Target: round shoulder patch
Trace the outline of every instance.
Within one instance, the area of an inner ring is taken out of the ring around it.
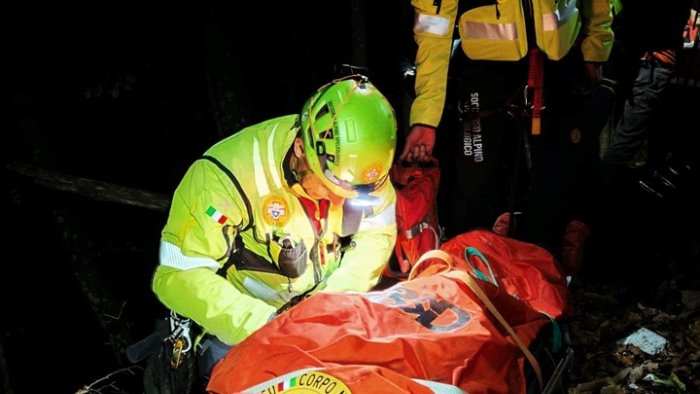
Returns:
[[[375,164],[371,164],[366,167],[362,170],[360,178],[362,183],[365,184],[372,183],[378,180],[381,173],[382,166],[376,163]]]
[[[263,199],[262,206],[262,210],[263,220],[269,225],[277,227],[283,227],[289,220],[291,214],[289,205],[286,199],[277,194],[270,194]]]
[[[293,376],[278,383],[270,386],[260,392],[265,393],[271,393],[280,394],[284,393],[293,394],[352,394],[349,388],[339,379],[331,375],[318,371],[306,371],[299,375]]]

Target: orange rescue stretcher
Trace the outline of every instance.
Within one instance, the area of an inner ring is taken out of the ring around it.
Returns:
[[[573,357],[560,323],[570,314],[566,279],[557,262],[549,252],[535,245],[503,237],[486,230],[476,230],[461,235],[443,244],[440,249],[426,253],[412,269],[408,279],[384,290],[365,293],[319,293],[303,301],[268,324],[238,345],[215,367],[207,388],[209,392],[218,394],[249,393],[517,393],[553,392]]]

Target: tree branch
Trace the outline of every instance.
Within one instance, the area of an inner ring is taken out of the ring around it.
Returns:
[[[17,174],[31,178],[38,184],[53,189],[75,193],[95,200],[111,202],[140,207],[163,212],[167,211],[170,203],[169,198],[162,194],[126,187],[102,181],[62,174],[55,171],[44,169],[24,163],[14,162],[7,165],[6,169]]]

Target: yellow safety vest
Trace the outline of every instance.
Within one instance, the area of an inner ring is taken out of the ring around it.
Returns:
[[[535,36],[531,41],[552,60],[558,60],[565,56],[578,40],[581,30],[585,32],[580,44],[584,60],[590,62],[603,62],[607,60],[613,44],[612,19],[610,0],[584,0],[584,6],[579,10],[576,0],[493,0],[485,5],[473,7],[460,14],[457,0],[411,0],[415,10],[414,36],[418,46],[416,57],[416,91],[417,97],[412,106],[410,123],[438,126],[444,107],[448,69],[453,41],[454,29],[458,29],[462,50],[471,60],[516,61],[525,57],[529,50],[526,29],[526,17],[522,1],[528,1],[534,16],[532,20]]]

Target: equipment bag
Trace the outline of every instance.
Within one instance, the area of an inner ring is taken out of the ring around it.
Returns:
[[[436,159],[426,165],[406,165],[399,163],[394,164],[390,172],[390,179],[397,192],[396,214],[397,230],[397,240],[394,247],[394,253],[385,270],[384,276],[400,280],[406,279],[411,268],[422,254],[426,251],[439,248],[442,238],[443,231],[439,224],[438,219],[436,200],[440,179],[440,170]]]
[[[306,299],[262,328],[233,348],[215,368],[206,390],[214,394],[245,393],[325,392],[330,393],[463,393],[527,393],[528,375],[535,371],[537,392],[543,388],[541,376],[549,377],[528,350],[546,328],[551,329],[553,320],[561,317],[566,309],[567,291],[565,279],[552,256],[539,247],[499,236],[486,231],[475,231],[455,238],[442,246],[442,253],[451,257],[448,263],[434,258],[419,260],[408,278],[385,290],[365,293],[318,293]]]

